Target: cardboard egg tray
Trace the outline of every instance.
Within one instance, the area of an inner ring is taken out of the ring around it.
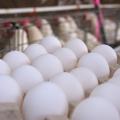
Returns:
[[[120,64],[120,50],[117,54],[118,60],[118,64]]]
[[[21,112],[18,106],[19,105],[17,105],[13,103],[3,103],[5,104],[0,104],[0,120],[24,120]],[[44,119],[43,117],[43,120],[70,120],[65,116],[48,116],[48,117]]]
[[[23,120],[22,117],[22,115],[19,108],[16,104],[12,103],[2,103],[4,104],[0,104],[0,120]]]
[[[110,77],[112,77],[115,71],[120,68],[120,64],[116,64],[116,65],[110,67]]]

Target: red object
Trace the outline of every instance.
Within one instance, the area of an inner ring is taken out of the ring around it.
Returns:
[[[35,25],[39,28],[41,28],[42,25],[41,20],[40,18],[36,18],[35,23]]]
[[[94,5],[95,5],[99,6],[100,4],[100,0],[93,0]]]
[[[11,22],[10,21],[8,22],[3,23],[3,27],[8,28],[12,26]]]
[[[95,35],[98,40],[100,40],[100,25],[98,21],[97,20],[96,26]]]
[[[27,14],[27,16],[32,17],[37,17],[38,15],[37,10],[36,12],[36,7],[33,7],[33,12]]]
[[[26,26],[30,23],[30,20],[27,18],[20,21],[20,23],[21,25]]]

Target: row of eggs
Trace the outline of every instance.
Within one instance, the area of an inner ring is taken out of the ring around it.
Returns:
[[[93,52],[89,53],[85,44],[81,40],[77,39],[68,41],[62,49],[61,44],[57,38],[52,36],[44,38],[39,44],[33,44],[28,47],[24,52],[13,51],[6,54],[0,62],[1,69],[0,70],[1,75],[0,76],[1,81],[0,92],[0,102],[15,102],[21,105],[22,97],[25,93],[25,98],[23,104],[23,112],[25,120],[31,120],[44,119],[51,116],[55,117],[56,115],[60,117],[61,116],[67,116],[68,112],[68,102],[70,107],[77,107],[73,113],[72,118],[74,120],[78,120],[77,116],[81,116],[78,115],[80,101],[81,101],[91,93],[94,88],[98,86],[98,82],[103,82],[107,80],[110,74],[110,66],[117,64],[117,56],[114,50],[110,47],[106,45],[100,45],[95,48]],[[119,70],[113,75],[119,76]],[[89,120],[83,117],[81,120]],[[109,112],[116,112],[113,109]],[[108,120],[114,120],[112,118]],[[115,81],[114,79],[110,81]],[[21,93],[20,87],[22,89]],[[106,104],[105,106],[110,106]],[[117,120],[117,117],[114,119]],[[120,81],[115,80],[118,82]],[[112,104],[111,107],[112,109]]]

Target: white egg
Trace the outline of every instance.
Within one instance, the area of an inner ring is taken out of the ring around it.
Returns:
[[[82,87],[78,80],[72,75],[70,73],[64,72],[62,73],[61,73],[51,78],[50,81],[54,82],[55,83],[61,88],[62,88],[62,89],[66,95],[69,103],[70,105],[75,106],[82,100],[83,100],[84,96],[84,92]]]
[[[93,72],[88,69],[83,67],[81,67],[73,69],[70,73],[72,74],[78,79],[82,86],[85,92],[86,96],[90,94],[93,89],[98,85],[98,81],[97,78]]]
[[[97,97],[93,97],[95,98],[89,98],[80,103],[76,108],[73,113],[72,116],[71,120],[119,120],[120,118],[119,114],[117,110],[113,104],[109,102],[104,99]]]
[[[65,47],[67,47],[71,49],[75,54],[77,57],[78,58],[82,57],[84,54],[88,53],[88,51],[87,47],[83,41],[79,39],[75,38],[77,39],[72,39],[68,41],[65,45]]]
[[[118,69],[114,72],[113,77],[120,76],[120,68]]]
[[[42,45],[38,44],[32,44],[28,47],[26,48],[28,49],[25,49],[24,53],[28,56],[31,61],[35,60],[35,59],[41,55],[46,54],[47,54],[47,51],[46,50]]]
[[[58,38],[54,36],[48,36],[44,38],[43,38],[41,42],[39,43],[44,46],[49,53],[53,53],[54,52],[59,48],[61,48],[62,45],[61,44]]]
[[[13,71],[12,76],[17,82],[20,86],[22,89],[24,93],[26,93],[31,89],[38,84],[43,81],[43,78],[41,74],[37,69],[30,65],[23,65],[23,66],[18,68]]]
[[[53,118],[57,116],[60,117],[60,116],[62,117],[67,116],[68,110],[68,103],[66,97],[64,93],[56,84],[49,82],[45,82],[41,84],[34,88],[30,91],[29,91],[24,100],[23,107],[23,113],[25,120],[42,120],[49,119],[50,117],[54,117]]]
[[[109,83],[104,83],[106,84],[103,84],[95,88],[91,94],[91,97],[98,97],[96,96],[101,97],[107,100],[113,104],[115,105],[119,112],[120,114],[120,93],[119,95],[120,88],[117,86],[113,84]]]
[[[85,55],[79,60],[78,66],[81,67],[85,67],[93,71],[97,77],[99,81],[99,82],[103,82],[107,80],[109,76],[110,72],[109,66],[107,62],[104,57],[103,58],[100,54],[96,53],[89,53]]]
[[[110,67],[111,66],[115,66],[113,65],[117,64],[117,55],[114,49],[111,47],[107,45],[100,45],[96,47],[91,51],[94,52],[99,53],[101,55],[106,59]]]
[[[34,65],[43,76],[44,80],[48,80],[49,79],[55,75],[59,73],[63,72],[63,68],[62,64],[58,58],[50,54],[45,54],[47,55],[43,55],[39,57],[34,61],[33,62],[33,67]]]
[[[67,72],[71,70],[76,66],[77,62],[77,58],[73,52],[71,52],[73,51],[68,48],[61,48],[57,50],[54,54],[61,62],[63,64],[64,70],[64,71],[68,71]]]
[[[8,52],[3,58],[4,61],[9,65],[12,70],[16,69],[16,68],[26,64],[30,64],[30,60],[28,58],[24,53],[17,51],[10,51],[12,52]]]
[[[20,105],[22,101],[22,92],[16,81],[14,79],[7,75],[0,75],[0,103],[14,103]]]
[[[6,75],[10,74],[11,70],[7,63],[1,59],[0,60],[0,66],[1,70],[0,68],[0,74]]]

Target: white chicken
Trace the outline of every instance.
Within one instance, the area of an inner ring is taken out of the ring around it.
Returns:
[[[51,26],[49,22],[45,19],[41,19],[41,29],[40,29],[43,35],[43,36],[47,37],[45,36],[50,36],[54,34]]]
[[[25,30],[26,29],[29,40],[29,43],[35,43],[42,39],[43,37],[42,33],[41,32],[36,26],[31,23],[30,23],[29,19],[24,19],[26,20],[21,21],[21,23],[23,26],[24,28],[25,26]]]

